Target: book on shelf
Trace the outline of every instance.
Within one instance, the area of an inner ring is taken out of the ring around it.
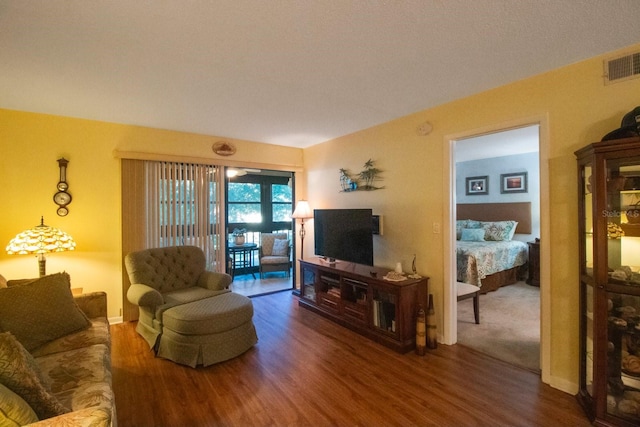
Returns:
[[[379,312],[379,308],[380,300],[374,299],[373,302],[373,323],[375,327],[380,327]]]
[[[340,291],[338,288],[334,287],[330,287],[327,291],[327,294],[340,298]]]
[[[394,302],[389,301],[385,301],[378,299],[373,299],[373,320],[374,326],[378,327],[384,330],[395,332],[395,316],[396,306]]]

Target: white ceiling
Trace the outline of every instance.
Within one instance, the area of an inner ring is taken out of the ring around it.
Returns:
[[[0,0],[0,108],[37,112],[191,132],[291,146],[308,146],[508,83],[637,43],[640,39],[640,0],[399,0],[139,0]]]

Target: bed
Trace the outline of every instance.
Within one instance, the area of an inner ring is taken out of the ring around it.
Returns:
[[[473,284],[481,288],[481,293],[486,293],[514,283],[524,277],[526,273],[528,259],[528,244],[511,238],[516,234],[531,234],[531,203],[526,201],[521,203],[457,204],[457,236],[456,249],[457,271],[457,281]]]

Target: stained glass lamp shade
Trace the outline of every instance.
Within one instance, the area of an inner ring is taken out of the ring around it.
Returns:
[[[38,254],[39,273],[42,278],[46,273],[46,261],[44,253],[71,251],[75,249],[76,244],[71,236],[59,229],[45,225],[42,217],[41,224],[20,233],[14,238],[10,242],[6,249],[8,254]]]

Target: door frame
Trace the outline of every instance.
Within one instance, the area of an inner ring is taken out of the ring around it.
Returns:
[[[455,227],[456,197],[456,175],[454,150],[456,141],[512,129],[535,125],[539,125],[539,161],[540,183],[540,236],[541,240],[540,269],[540,358],[541,378],[543,382],[549,384],[551,380],[550,371],[551,342],[550,261],[550,212],[549,189],[549,162],[550,156],[549,123],[548,115],[544,114],[496,124],[444,136],[443,164],[444,168],[443,191],[445,198],[443,217],[444,227],[444,285],[443,332],[442,338],[444,344],[455,344],[457,340],[457,300],[455,287],[456,269],[455,245],[456,239]]]

